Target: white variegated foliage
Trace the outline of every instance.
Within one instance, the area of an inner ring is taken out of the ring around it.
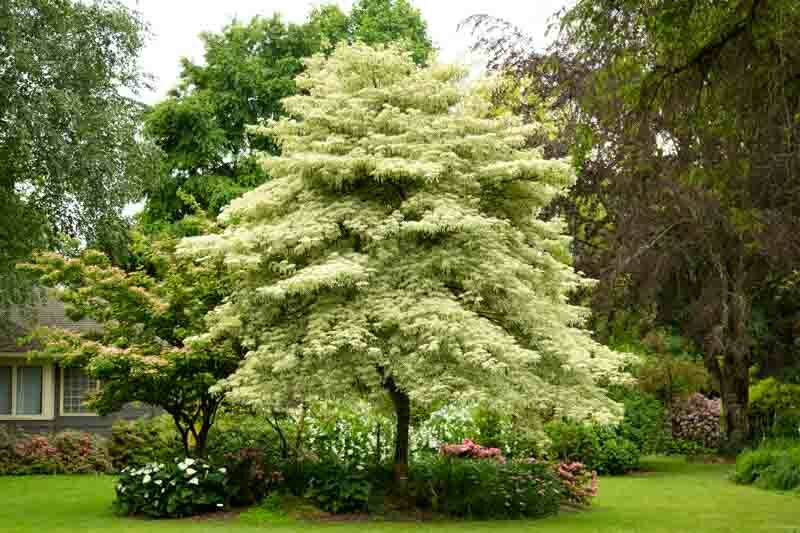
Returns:
[[[526,146],[526,138],[545,125],[523,125],[515,116],[494,117],[488,97],[491,81],[467,85],[463,68],[445,65],[419,68],[403,53],[358,45],[338,48],[330,58],[314,57],[298,81],[303,93],[283,101],[289,117],[256,128],[280,143],[283,155],[263,160],[273,180],[237,199],[220,216],[223,233],[184,240],[180,252],[201,258],[219,255],[242,276],[237,296],[211,316],[211,335],[238,327],[251,350],[240,370],[226,383],[241,401],[263,402],[286,391],[325,394],[380,389],[380,368],[417,402],[427,404],[449,399],[490,399],[536,410],[613,420],[621,411],[596,385],[599,379],[622,379],[623,356],[593,341],[582,326],[587,310],[568,304],[568,292],[589,282],[570,266],[569,242],[561,222],[536,218],[542,208],[574,181],[573,171],[567,161],[544,160],[541,151]]]

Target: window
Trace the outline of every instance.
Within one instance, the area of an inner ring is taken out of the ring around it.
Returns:
[[[87,407],[85,403],[90,396],[99,390],[99,381],[91,378],[80,368],[62,368],[62,413],[67,415],[74,414],[93,414],[93,412]]]
[[[42,413],[43,374],[42,367],[17,367],[16,396],[16,415],[41,415]]]
[[[5,415],[7,416],[12,414],[13,403],[12,401],[13,395],[12,379],[13,367],[0,367],[0,415]]]
[[[48,389],[52,384],[51,374],[52,368],[48,366],[34,366],[21,364],[0,366],[0,417],[9,418],[47,418],[52,416],[52,406],[47,403],[52,403],[52,395]]]

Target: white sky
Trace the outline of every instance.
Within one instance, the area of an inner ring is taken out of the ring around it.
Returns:
[[[199,35],[203,31],[219,31],[231,20],[247,21],[258,14],[267,18],[275,12],[281,13],[288,22],[303,22],[314,6],[334,2],[314,0],[123,0],[126,4],[140,12],[150,26],[152,36],[142,57],[142,65],[145,71],[154,77],[155,90],[141,95],[141,99],[148,103],[159,101],[177,81],[180,68],[179,61],[181,57],[188,57],[197,62],[202,60],[203,48]],[[546,44],[545,34],[551,15],[572,0],[411,0],[421,11],[442,60],[468,62],[472,63],[476,58],[469,58],[468,49],[472,41],[467,29],[457,33],[457,25],[470,15],[484,13],[503,18],[521,27],[536,37],[539,46]],[[344,10],[349,10],[352,0],[335,0]]]

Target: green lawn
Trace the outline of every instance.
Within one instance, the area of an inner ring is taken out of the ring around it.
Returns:
[[[116,518],[110,511],[113,480],[107,477],[44,477],[0,478],[0,531],[19,533],[45,533],[120,531],[137,533],[164,532],[180,532],[343,531],[356,533],[416,531],[447,532],[465,531],[532,532],[732,532],[776,531],[800,533],[800,495],[777,494],[749,487],[737,486],[727,480],[731,465],[695,465],[676,460],[655,459],[645,463],[652,472],[621,478],[605,478],[601,480],[600,493],[591,511],[570,513],[539,521],[416,523],[323,523],[292,522],[255,524],[233,519],[158,521]]]

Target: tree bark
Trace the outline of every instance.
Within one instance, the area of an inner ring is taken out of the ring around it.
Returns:
[[[725,452],[738,453],[749,443],[751,435],[749,412],[749,367],[740,360],[730,360],[722,372],[722,379],[720,383],[723,414],[723,425],[725,441],[723,445]]]
[[[392,377],[389,377],[384,380],[384,386],[389,393],[395,410],[396,420],[396,429],[394,462],[393,469],[395,481],[401,489],[407,485],[408,475],[409,442],[410,422],[410,400],[408,396],[405,392],[398,388]]]

